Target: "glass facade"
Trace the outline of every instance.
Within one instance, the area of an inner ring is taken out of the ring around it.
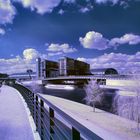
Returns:
[[[76,60],[71,58],[65,57],[64,57],[60,59],[59,62],[59,74],[62,76],[77,75],[86,75],[90,74],[90,65],[84,62]]]
[[[64,57],[59,60],[59,63],[57,62],[46,60],[41,60],[39,57],[37,60],[37,78],[39,79],[51,77],[63,76],[78,75],[89,75],[90,73],[90,65],[84,62],[76,60],[71,58],[65,57]]]

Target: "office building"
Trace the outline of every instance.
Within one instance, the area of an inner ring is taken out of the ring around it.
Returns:
[[[58,67],[59,69],[59,64],[56,62],[55,61],[43,60],[42,63],[42,77],[46,78],[51,77],[55,77],[59,76],[59,72]]]
[[[80,61],[70,58],[66,57],[63,57],[59,59],[59,75],[62,76],[77,75],[86,75],[90,74],[90,65],[84,62]]]
[[[57,77],[59,75],[58,64],[57,62],[46,60],[41,60],[39,57],[36,62],[37,62],[36,75],[37,73],[37,79],[42,79],[50,77]]]

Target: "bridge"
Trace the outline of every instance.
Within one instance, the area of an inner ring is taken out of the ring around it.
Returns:
[[[126,87],[132,86],[136,86],[138,82],[138,81],[139,80],[134,77],[139,77],[139,75],[89,75],[85,76],[65,76],[53,77],[45,79],[42,79],[42,84],[46,85],[46,84],[50,83],[48,84],[70,84],[80,86],[78,85],[82,86],[90,80],[97,80],[95,81],[99,82],[101,88],[110,89],[118,90],[122,90],[126,89]]]
[[[47,81],[54,80],[72,80],[87,79],[123,79],[127,80],[128,79],[132,79],[133,76],[131,75],[83,75],[79,76],[64,76],[52,77],[44,79],[42,80],[49,80]]]

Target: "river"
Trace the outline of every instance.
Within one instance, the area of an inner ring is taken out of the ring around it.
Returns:
[[[82,88],[76,88],[73,90],[56,89],[49,89],[41,85],[27,85],[29,86],[25,86],[27,87],[31,90],[36,93],[46,94],[49,95],[63,98],[74,101],[79,103],[86,104],[85,100],[84,99],[86,96],[85,90]],[[97,107],[106,111],[111,112],[112,112],[112,102],[114,95],[115,94],[111,94],[115,92],[114,91],[106,90],[105,92],[105,96],[103,97],[102,104],[96,104],[96,108]]]

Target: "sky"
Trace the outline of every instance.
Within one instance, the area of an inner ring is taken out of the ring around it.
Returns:
[[[59,57],[66,56],[90,63],[91,69],[98,68],[109,68],[111,67],[117,69],[121,73],[140,73],[140,0],[0,0],[0,72],[9,74],[13,73],[24,72],[28,69],[35,71],[36,63],[35,61],[37,57],[41,57],[42,59],[46,59],[58,61]]]

